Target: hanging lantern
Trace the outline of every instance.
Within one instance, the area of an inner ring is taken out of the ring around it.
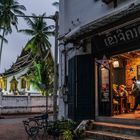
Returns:
[[[112,63],[114,68],[118,68],[119,66],[119,61],[117,60]]]
[[[110,69],[110,64],[109,66],[110,61],[111,60],[107,59],[108,58],[104,55],[102,59],[98,60],[95,61],[100,64],[100,67],[101,69],[104,68]]]

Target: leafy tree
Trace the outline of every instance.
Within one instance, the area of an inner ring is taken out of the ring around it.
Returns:
[[[51,45],[49,41],[48,37],[53,35],[54,34],[52,30],[54,29],[54,26],[52,25],[47,26],[47,24],[44,20],[45,16],[45,13],[39,16],[34,15],[36,14],[32,14],[33,18],[32,19],[28,18],[26,18],[27,23],[30,28],[29,29],[25,29],[19,30],[19,31],[24,33],[30,36],[31,36],[31,38],[27,43],[25,47],[25,50],[31,50],[33,55],[35,56],[39,56],[41,60],[42,59],[45,57],[47,49],[48,49],[52,46]]]
[[[1,40],[0,53],[0,61],[1,63],[1,58],[2,52],[3,42],[7,40],[3,39],[5,38],[3,37],[9,33],[12,33],[12,25],[17,29],[18,20],[17,15],[24,15],[23,11],[27,10],[26,9],[23,5],[21,5],[16,1],[18,0],[0,0],[0,29],[4,30],[3,31]]]
[[[48,81],[47,74],[47,64],[46,66],[45,61],[37,61],[39,62],[34,61],[33,64],[32,68],[30,70],[31,76],[30,74],[30,79],[31,85],[32,83],[34,87],[38,90],[44,95],[45,95],[46,90]]]
[[[49,93],[52,93],[53,85],[53,63],[52,59],[48,59],[48,57],[46,61],[45,59],[43,60],[33,61],[33,64],[31,68],[28,73],[29,73],[28,77],[27,77],[30,82],[33,86],[34,88],[41,92],[42,95],[46,96],[46,113],[47,111],[48,99],[47,97]]]
[[[53,78],[53,62],[49,60],[37,60],[39,61],[34,61],[32,66],[30,70],[29,69],[30,76],[29,76],[31,84],[39,91],[40,91],[42,95],[46,95],[51,92],[49,91],[52,90]]]

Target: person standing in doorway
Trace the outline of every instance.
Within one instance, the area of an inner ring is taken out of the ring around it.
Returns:
[[[140,103],[140,89],[138,85],[136,77],[134,76],[132,79],[133,82],[132,87],[132,94],[133,94],[135,98],[135,102],[134,107],[132,110],[132,112],[136,112],[135,111]]]

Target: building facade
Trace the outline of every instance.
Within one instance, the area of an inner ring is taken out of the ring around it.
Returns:
[[[139,67],[140,63],[139,52],[140,30],[139,22],[140,2],[137,0],[86,0],[87,1],[74,0],[68,1],[60,0],[60,34],[59,38],[60,42],[59,47],[59,106],[59,117],[64,116],[75,120],[88,119],[95,119],[101,116],[110,116],[124,113],[129,112],[134,105],[134,101],[131,92],[131,86],[132,82],[131,79],[135,76],[139,81]],[[117,92],[119,97],[115,97],[115,85],[117,88]]]
[[[20,55],[19,57],[18,55],[16,62],[7,70],[3,73],[0,74],[0,87],[5,95],[26,95],[30,94],[35,95],[40,95],[41,93],[41,91],[35,87],[31,81],[31,79],[30,70],[34,68],[33,67],[34,58],[31,52],[24,49],[23,49]],[[49,73],[48,80],[50,85],[53,85],[50,83],[53,83],[53,59],[50,50],[46,52],[46,55],[44,59],[46,62],[49,69],[48,70],[48,75]],[[52,87],[50,87],[47,89],[52,89]],[[52,91],[49,91],[50,95]]]
[[[3,73],[1,73],[1,79],[0,84],[1,82],[0,88],[4,91],[2,92],[6,95],[24,95],[28,92],[38,92],[32,88],[30,83],[28,79],[26,78],[27,76],[27,74],[31,66],[33,60],[32,59],[32,55],[29,51],[25,51],[24,48],[21,53],[17,58],[16,62],[12,64],[12,66]]]

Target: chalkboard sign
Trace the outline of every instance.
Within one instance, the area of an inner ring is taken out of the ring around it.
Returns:
[[[101,71],[101,95],[102,93],[101,97],[101,101],[104,102],[109,102],[109,73],[108,69],[104,68],[102,68]]]

